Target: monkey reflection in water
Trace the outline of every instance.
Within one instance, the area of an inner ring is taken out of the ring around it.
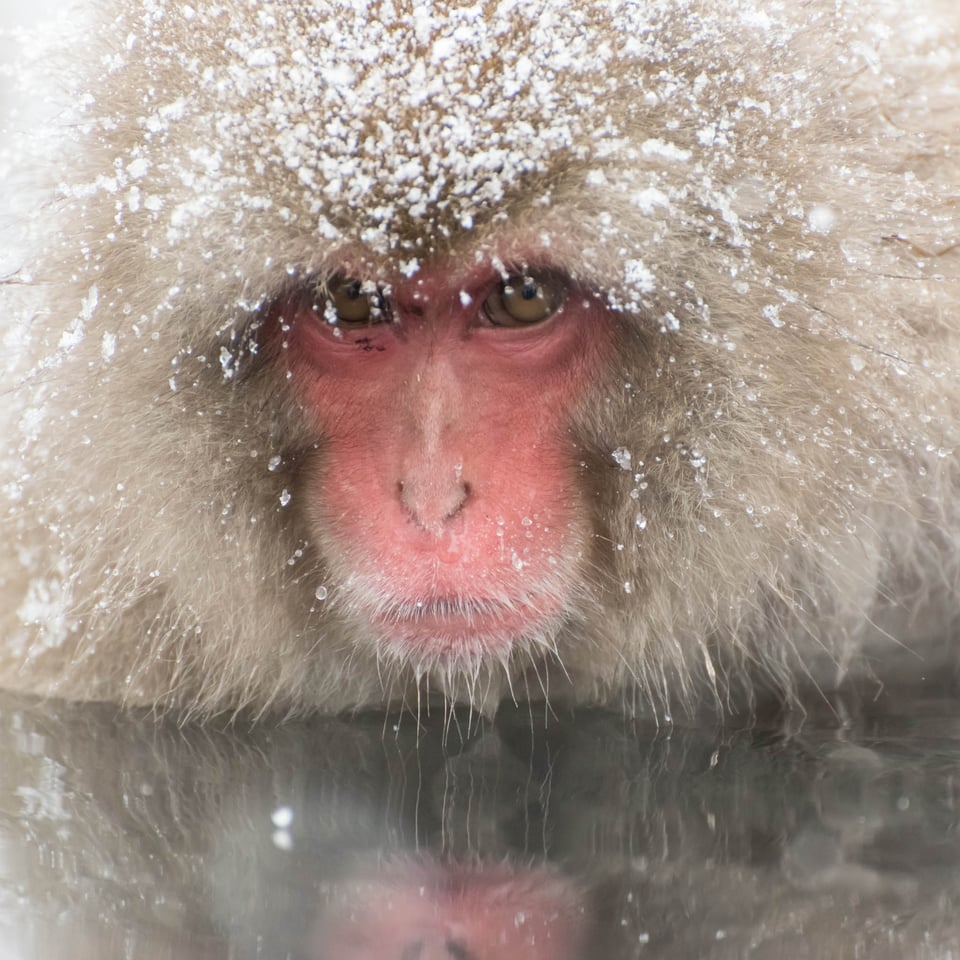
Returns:
[[[438,714],[417,725],[409,715],[387,737],[379,714],[244,728],[159,722],[146,711],[121,715],[112,707],[19,701],[0,696],[0,835],[4,858],[0,911],[6,955],[21,960],[209,960],[289,957],[298,960],[588,960],[592,957],[733,960],[748,956],[920,960],[950,956],[960,943],[960,883],[948,866],[957,860],[954,798],[960,753],[944,736],[953,723],[948,703],[911,728],[904,715],[865,717],[840,740],[833,724],[785,737],[771,730],[629,724],[612,712],[591,712],[532,726],[527,709],[505,710],[481,733]]]

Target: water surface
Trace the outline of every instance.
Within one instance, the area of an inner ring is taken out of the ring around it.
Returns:
[[[546,719],[542,707],[505,708],[495,722],[481,723],[467,714],[389,717],[372,715],[282,725],[185,727],[95,706],[0,698],[0,960],[368,960],[642,958],[818,958],[960,958],[960,725],[954,700],[885,695],[874,701],[765,722],[659,726],[596,711]]]

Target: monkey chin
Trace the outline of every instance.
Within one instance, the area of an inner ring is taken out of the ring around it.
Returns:
[[[500,659],[510,654],[518,638],[542,633],[549,618],[540,606],[513,607],[488,601],[433,600],[413,604],[414,612],[408,613],[406,605],[392,617],[379,617],[374,624],[387,644],[395,645],[404,655],[425,654],[450,661],[484,659],[490,657]]]
[[[448,678],[457,673],[471,677],[486,666],[501,665],[509,675],[511,663],[519,658],[542,659],[543,655],[554,652],[554,638],[566,618],[562,604],[551,594],[510,602],[486,599],[439,598],[394,604],[378,610],[370,619],[380,657],[409,666],[418,674],[440,673]]]
[[[374,570],[364,560],[330,570],[327,578],[338,582],[331,599],[343,615],[366,625],[389,648],[412,655],[501,657],[509,653],[518,638],[552,632],[560,621],[564,621],[582,598],[582,581],[575,556],[569,556],[546,570],[504,570],[490,564],[476,564],[472,569],[434,562],[398,571],[399,557],[380,559]]]

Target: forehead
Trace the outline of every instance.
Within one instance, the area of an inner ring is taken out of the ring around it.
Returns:
[[[123,6],[93,39],[102,66],[87,98],[94,136],[116,176],[79,185],[78,195],[99,197],[114,223],[110,236],[135,235],[151,249],[171,251],[188,274],[199,244],[208,262],[232,263],[250,275],[266,263],[311,272],[360,256],[376,275],[438,260],[455,252],[519,261],[535,259],[530,251],[551,248],[555,260],[615,262],[624,235],[654,237],[667,228],[670,198],[687,190],[691,162],[721,170],[734,146],[734,126],[770,126],[770,117],[749,106],[759,98],[746,49],[785,50],[792,27],[758,12],[764,0],[714,0],[706,11],[694,0],[535,1],[479,3],[298,0],[147,0]],[[97,111],[100,103],[123,103],[123,111],[105,117]],[[704,147],[702,129],[724,130]],[[710,191],[716,174],[697,174]],[[768,70],[762,96],[772,96]]]
[[[178,159],[195,176],[220,164],[221,174],[243,176],[243,163],[285,173],[294,210],[306,204],[336,227],[344,215],[364,208],[368,241],[394,242],[411,220],[452,228],[470,228],[489,206],[508,197],[529,174],[557,169],[573,158],[583,160],[619,135],[622,120],[609,104],[626,87],[641,99],[653,64],[669,49],[668,23],[679,15],[678,3],[560,3],[553,0],[469,4],[381,1],[344,3],[295,0],[250,0],[234,3],[153,0],[125,10],[111,25],[116,47],[104,55],[107,84],[126,84],[153,144],[176,142],[178,130],[193,129],[193,150]]]
[[[556,4],[405,4],[386,1],[365,3],[280,2],[212,9],[204,14],[207,29],[223,38],[217,58],[197,76],[196,109],[210,113],[210,126],[256,153],[271,169],[289,172],[291,201],[305,201],[338,232],[359,221],[352,237],[375,250],[390,248],[426,230],[450,232],[472,228],[491,207],[516,195],[530,176],[561,167],[583,145],[610,138],[612,119],[602,106],[620,83],[606,67],[639,40],[636,30],[611,30],[610,15]],[[226,112],[236,109],[243,121],[233,124]]]

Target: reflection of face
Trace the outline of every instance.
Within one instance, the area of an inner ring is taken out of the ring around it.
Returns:
[[[358,875],[334,891],[313,934],[307,956],[314,960],[381,960],[392,956],[408,960],[570,960],[579,955],[585,922],[583,901],[571,879],[546,869],[515,869],[505,865],[470,868],[404,860]]]

